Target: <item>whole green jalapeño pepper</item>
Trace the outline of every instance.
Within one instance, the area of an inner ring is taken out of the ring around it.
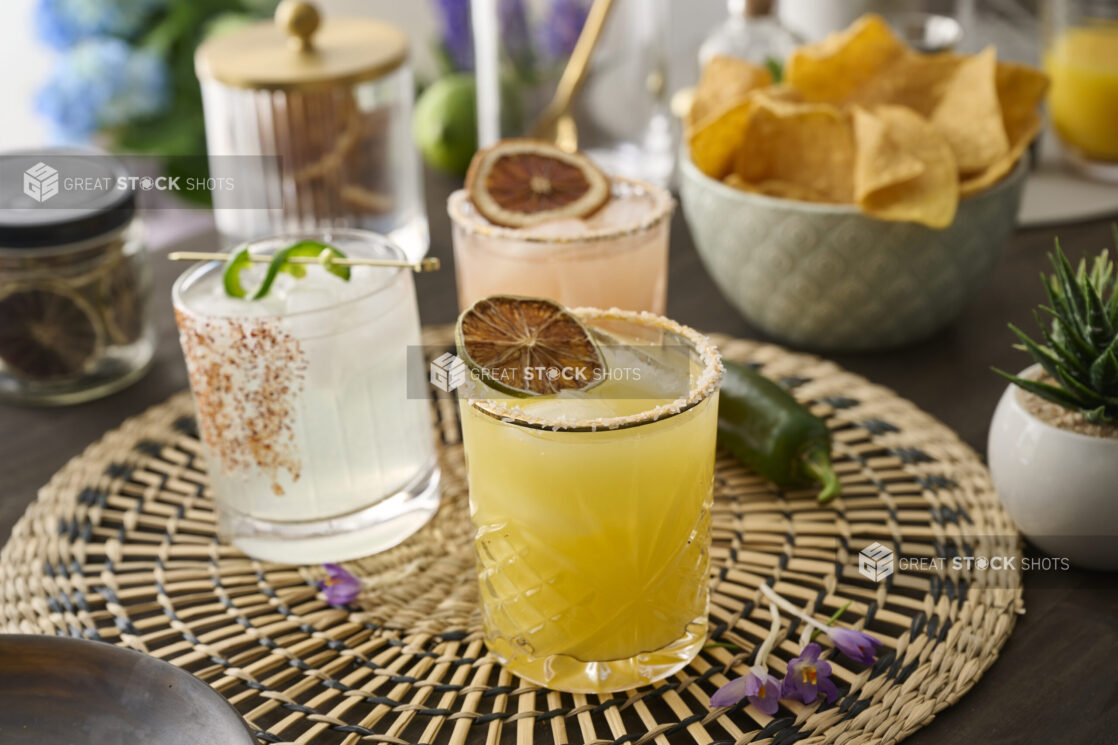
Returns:
[[[822,505],[840,494],[841,484],[831,465],[831,436],[826,424],[800,404],[781,386],[749,367],[725,360],[725,371],[720,392],[718,416],[718,443],[758,474],[782,487],[804,486],[816,481],[823,486],[817,497]]]

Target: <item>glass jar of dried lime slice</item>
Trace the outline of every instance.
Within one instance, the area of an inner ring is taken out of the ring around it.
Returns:
[[[149,366],[155,346],[151,307],[151,273],[127,171],[117,158],[94,151],[58,149],[0,154],[0,260],[0,401],[44,405],[71,404],[106,395],[138,379]]]

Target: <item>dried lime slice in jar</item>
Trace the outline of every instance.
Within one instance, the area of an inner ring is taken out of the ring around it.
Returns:
[[[456,343],[459,357],[491,387],[505,394],[520,397],[553,394],[566,390],[588,390],[606,378],[608,369],[600,348],[590,332],[573,313],[551,300],[502,295],[495,295],[478,300],[460,315],[456,329]]]
[[[318,241],[303,240],[273,254],[261,284],[251,295],[250,300],[258,300],[266,296],[280,272],[286,273],[298,279],[306,275],[306,264],[290,262],[291,258],[316,257],[326,270],[345,281],[350,280],[350,266],[333,263],[333,260],[347,258],[346,254],[337,248]],[[223,287],[229,296],[242,299],[249,297],[249,292],[245,288],[241,280],[241,274],[253,261],[247,248],[242,248],[230,255],[223,272]]]
[[[103,343],[103,334],[98,315],[89,302],[75,292],[61,285],[51,284],[42,286],[16,287],[0,294],[0,361],[9,372],[29,380],[40,381],[55,381],[78,375],[99,357]]]

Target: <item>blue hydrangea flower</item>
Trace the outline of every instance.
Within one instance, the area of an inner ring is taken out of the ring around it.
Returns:
[[[547,19],[540,29],[541,33],[540,45],[545,52],[555,58],[564,58],[569,56],[573,50],[588,14],[589,6],[587,0],[552,0]]]
[[[60,56],[55,68],[36,98],[36,110],[49,119],[63,139],[80,139],[100,129],[117,126],[161,112],[169,101],[169,73],[162,59],[149,51],[132,48],[122,40],[108,37],[90,39],[80,42]]]
[[[39,35],[48,44],[59,49],[65,49],[86,38],[105,35],[130,38],[138,33],[155,11],[166,7],[168,0],[38,0],[34,18]]]
[[[442,45],[454,69],[462,71],[472,70],[474,65],[472,35],[470,16],[470,0],[435,0],[435,8],[441,31]]]

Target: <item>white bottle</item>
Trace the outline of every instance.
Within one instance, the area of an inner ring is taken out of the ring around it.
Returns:
[[[728,18],[715,28],[700,47],[699,54],[700,67],[716,56],[734,56],[762,66],[772,62],[783,63],[787,57],[801,42],[793,33],[788,30],[772,12],[772,0],[727,0]]]

